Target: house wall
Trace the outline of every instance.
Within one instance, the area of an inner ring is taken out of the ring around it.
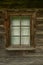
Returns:
[[[5,27],[1,26],[0,27],[0,65],[15,65],[13,64],[18,65],[25,65],[23,64],[27,65],[31,64],[29,65],[36,65],[34,64],[39,65],[43,65],[43,10],[42,9],[38,9],[34,11],[36,12],[35,16],[36,14],[35,23],[35,30],[34,28],[35,32],[35,39],[34,37],[35,42],[34,42],[36,46],[36,47],[35,51],[25,51],[27,52],[21,51],[8,51],[5,49],[5,45],[6,43],[5,44],[6,40],[5,35],[6,37],[5,31]],[[6,25],[4,23],[6,15],[5,16],[6,10],[0,10],[0,26],[1,24]]]

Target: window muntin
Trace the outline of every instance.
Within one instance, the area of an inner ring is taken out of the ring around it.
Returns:
[[[11,16],[10,19],[11,25],[10,26],[11,38],[11,45],[25,45],[30,46],[30,16]]]

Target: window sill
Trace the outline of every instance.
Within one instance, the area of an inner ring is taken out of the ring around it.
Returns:
[[[8,50],[34,50],[36,49],[32,47],[26,48],[17,48],[9,47],[5,49]]]

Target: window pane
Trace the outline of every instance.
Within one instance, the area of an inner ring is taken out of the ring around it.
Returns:
[[[20,44],[20,37],[11,37],[11,43],[12,45],[16,45],[17,43],[17,45]]]
[[[30,37],[21,37],[21,45],[26,45],[30,46]]]
[[[30,35],[30,27],[21,27],[21,35]]]
[[[20,27],[11,27],[11,36],[16,35],[20,35]]]
[[[18,16],[13,16],[10,18],[11,22],[11,26],[20,26],[20,17]]]
[[[21,19],[21,25],[30,26],[30,17],[28,16],[22,16]]]
[[[11,44],[14,45],[21,45],[19,44],[24,45],[30,46],[30,17],[28,16],[12,16],[10,20],[11,20],[10,33],[11,31]],[[20,27],[17,27],[18,26]],[[22,28],[22,26],[23,26],[23,27]],[[28,27],[27,28],[27,26],[28,26]],[[24,35],[24,36],[23,37],[23,35]],[[27,35],[29,36],[26,36]],[[21,42],[21,43],[20,44],[20,42]]]

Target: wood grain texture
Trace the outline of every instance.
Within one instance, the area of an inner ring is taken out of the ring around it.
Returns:
[[[0,65],[43,65],[43,34],[37,34],[35,33],[35,36],[34,39],[36,40],[34,42],[36,46],[36,48],[35,51],[28,51],[26,50],[26,51],[22,51],[22,50],[21,51],[8,51],[5,49],[5,46],[6,44],[5,43],[6,42],[6,36],[7,34],[4,35],[4,33],[2,31],[3,35],[2,34],[0,34]],[[43,20],[38,19],[38,21],[36,20],[36,21],[34,21],[35,22],[35,32],[36,32],[40,30],[40,32],[39,33],[41,32],[41,29],[43,31]],[[6,29],[6,20],[7,20],[7,16],[5,14],[6,14],[6,11],[4,10],[4,15],[3,15],[3,10],[0,10],[0,12],[1,13],[0,16],[4,16],[5,17],[5,22],[4,21],[2,22],[0,21],[0,23],[1,24],[0,27],[2,27],[4,30],[5,31],[5,34],[7,29]],[[35,14],[36,15],[36,17],[43,17],[43,10],[40,9],[40,10],[37,12],[37,14]],[[2,26],[3,23],[5,27]],[[4,18],[2,17],[2,19]],[[38,1],[38,0],[35,0]],[[1,32],[1,29],[0,32]],[[1,0],[1,1],[3,1]],[[26,1],[27,1],[27,0]],[[36,5],[37,5],[37,4]],[[36,10],[35,11],[36,11]],[[8,14],[9,14],[9,13]],[[5,16],[4,16],[5,15]],[[5,29],[4,29],[5,28]]]

